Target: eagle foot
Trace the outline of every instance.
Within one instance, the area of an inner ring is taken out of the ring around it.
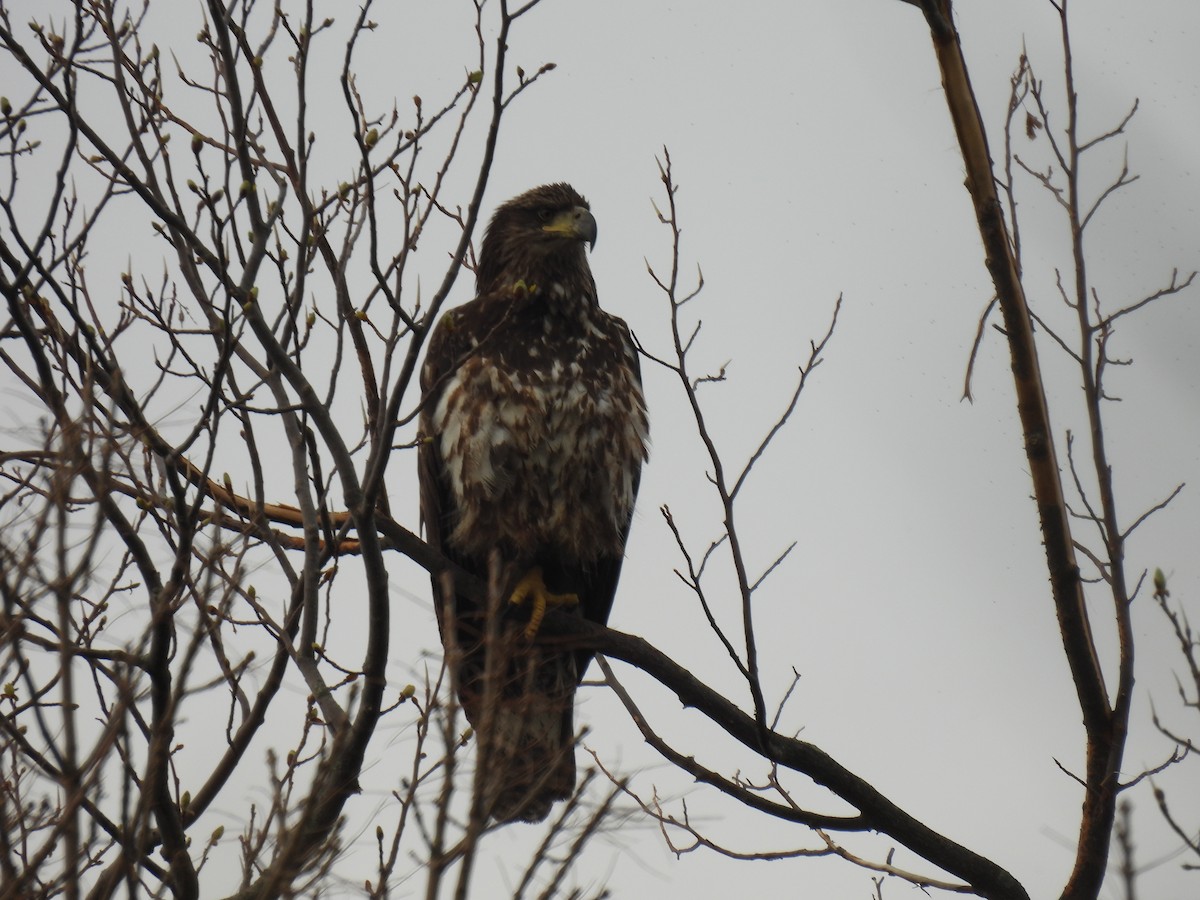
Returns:
[[[541,567],[534,566],[518,582],[509,598],[509,602],[514,605],[520,605],[528,601],[532,607],[529,621],[524,631],[526,639],[533,640],[544,618],[547,609],[555,607],[574,606],[579,604],[578,595],[573,593],[557,594],[551,593],[545,585]]]

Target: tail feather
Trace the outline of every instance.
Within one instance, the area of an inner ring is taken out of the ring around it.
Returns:
[[[576,781],[576,768],[570,709],[563,711],[559,702],[554,708],[541,711],[531,708],[544,705],[545,697],[530,697],[518,708],[498,708],[493,724],[494,731],[482,783],[485,803],[497,822],[517,821],[538,822],[546,818],[555,802],[571,797]]]
[[[493,691],[485,691],[481,676],[469,693],[463,692],[464,708],[475,729],[488,728],[491,733],[479,735],[482,798],[493,819],[500,822],[517,821],[537,822],[545,819],[554,803],[572,796],[576,781],[575,744],[573,705],[578,680],[576,655],[531,645],[519,636],[512,641],[502,641],[506,658],[504,682]],[[494,700],[491,716],[483,715],[482,705],[490,695]]]

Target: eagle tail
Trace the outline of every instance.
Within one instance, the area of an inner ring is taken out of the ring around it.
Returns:
[[[483,740],[481,786],[486,807],[497,822],[519,821],[537,822],[545,819],[554,803],[572,796],[576,782],[575,741],[573,721],[573,703],[577,680],[573,654],[545,653],[531,647],[527,657],[525,677],[509,684],[514,689],[501,691],[490,722],[490,739]]]

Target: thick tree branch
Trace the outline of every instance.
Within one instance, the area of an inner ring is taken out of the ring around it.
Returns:
[[[1128,625],[1128,603],[1116,603],[1120,641],[1120,675],[1116,698],[1111,701],[1092,634],[1055,450],[1052,427],[1019,267],[996,191],[994,171],[982,118],[973,92],[953,18],[951,0],[922,0],[945,90],[946,99],[967,172],[966,185],[972,199],[990,273],[1004,319],[1017,402],[1061,637],[1078,699],[1087,740],[1086,785],[1075,868],[1063,896],[1067,898],[1095,897],[1104,876],[1118,790],[1117,775],[1122,757],[1132,681],[1132,641]],[[1032,87],[1052,146],[1070,181],[1066,197],[1055,191],[1072,215],[1077,288],[1081,291],[1072,304],[1081,316],[1081,337],[1085,344],[1081,359],[1092,427],[1092,447],[1097,459],[1113,591],[1123,593],[1122,550],[1111,541],[1119,533],[1111,503],[1111,473],[1103,459],[1103,438],[1098,429],[1099,386],[1092,384],[1090,368],[1091,329],[1088,325],[1077,184],[1079,147],[1075,137],[1076,109],[1067,25],[1067,3],[1055,6],[1061,17],[1069,114],[1066,157],[1049,129],[1046,110],[1041,106],[1040,83]]]
[[[642,638],[615,631],[557,611],[547,614],[538,636],[538,641],[562,640],[569,646],[585,648],[628,663],[649,674],[677,695],[684,706],[697,709],[733,738],[770,761],[807,776],[858,810],[865,827],[885,833],[937,866],[972,885],[979,895],[990,900],[1027,900],[1028,894],[1012,875],[998,865],[934,831],[887,799],[884,795],[813,744],[769,730],[764,733],[762,721],[744,711]]]

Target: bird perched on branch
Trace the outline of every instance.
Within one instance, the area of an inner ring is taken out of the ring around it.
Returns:
[[[462,596],[448,578],[434,578],[434,596],[447,657],[463,709],[477,732],[483,808],[497,821],[544,820],[554,802],[569,797],[575,785],[573,698],[591,654],[557,647],[536,633],[546,609],[557,608],[604,624],[612,607],[648,440],[648,424],[636,350],[625,322],[601,310],[584,248],[596,241],[597,225],[586,200],[566,183],[537,187],[500,206],[484,236],[477,266],[477,298],[442,315],[431,337],[421,379],[424,396],[419,457],[422,518],[430,545],[489,585],[487,600]]]

